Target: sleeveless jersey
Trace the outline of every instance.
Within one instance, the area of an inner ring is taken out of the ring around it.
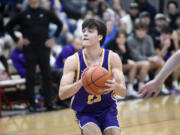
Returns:
[[[92,95],[85,91],[84,87],[81,87],[79,91],[72,97],[72,109],[76,111],[77,112],[87,113],[96,112],[100,112],[113,105],[114,106],[116,107],[116,94],[112,91],[109,93],[105,95]],[[78,65],[77,66],[76,80],[77,82],[80,78],[81,79],[82,72],[88,67],[88,64],[85,56],[84,49],[75,54],[77,58]],[[112,51],[104,49],[102,49],[102,52],[100,65],[105,68],[109,71],[111,72],[110,58],[111,56]]]

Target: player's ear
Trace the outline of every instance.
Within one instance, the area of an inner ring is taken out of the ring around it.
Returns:
[[[102,35],[98,35],[99,42],[100,41],[104,38],[103,37]]]

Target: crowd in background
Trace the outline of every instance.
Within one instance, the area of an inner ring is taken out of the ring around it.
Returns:
[[[55,80],[59,83],[62,74],[64,62],[67,57],[82,49],[81,37],[82,35],[82,24],[85,19],[94,18],[102,20],[107,26],[107,33],[105,41],[101,48],[111,49],[120,55],[123,65],[123,70],[126,76],[127,92],[127,97],[140,98],[136,91],[139,89],[148,81],[154,77],[162,67],[167,60],[180,48],[180,15],[178,2],[175,0],[169,0],[167,6],[167,14],[159,13],[155,7],[147,0],[135,0],[130,3],[128,9],[123,9],[120,0],[41,0],[40,6],[45,9],[55,13],[62,22],[63,24],[61,32],[56,38],[56,42],[54,46],[51,47],[51,53],[50,62],[52,77]],[[28,0],[1,0],[0,3],[0,76],[0,80],[7,79],[8,77],[4,75],[4,72],[9,72],[7,59],[11,59],[15,68],[16,68],[18,74],[22,77],[26,76],[25,60],[21,48],[17,47],[14,41],[7,31],[6,25],[10,19],[14,17],[28,7]],[[161,92],[165,94],[176,93],[180,93],[180,85],[179,81],[180,75],[180,66],[166,81]],[[49,27],[49,38],[53,37],[58,27],[52,23]],[[15,34],[18,38],[23,37],[17,26]],[[38,64],[35,72],[39,71]],[[41,35],[44,33],[39,30],[39,34]],[[8,50],[8,53],[3,50]]]

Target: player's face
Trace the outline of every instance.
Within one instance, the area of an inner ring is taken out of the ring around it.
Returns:
[[[99,44],[100,44],[100,39],[101,41],[102,37],[101,35],[98,35],[98,33],[97,29],[93,28],[89,29],[91,28],[84,28],[82,32],[83,32],[82,41],[82,43],[84,47],[93,46]]]

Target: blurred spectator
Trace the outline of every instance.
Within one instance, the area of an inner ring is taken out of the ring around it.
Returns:
[[[41,5],[39,5],[47,10],[50,10],[55,13],[56,13],[57,16],[61,19],[63,23],[63,27],[62,34],[57,37],[56,42],[57,45],[61,45],[63,46],[70,42],[69,40],[71,40],[72,34],[75,31],[76,27],[76,21],[73,20],[68,18],[67,17],[66,13],[62,12],[61,11],[61,5],[60,1],[56,0],[41,0]],[[57,25],[56,25],[52,23],[50,23],[50,37],[53,37],[57,29]]]
[[[76,29],[74,33],[76,37],[82,37],[82,33],[83,35],[82,30],[82,25],[84,21],[84,20],[88,19],[93,18],[93,14],[92,11],[88,10],[82,15],[82,18],[78,19],[77,24],[77,25]]]
[[[173,31],[173,36],[172,34],[173,38],[177,51],[180,47],[180,13],[179,11],[176,15],[176,19],[175,24],[176,22],[176,27],[177,29]]]
[[[0,12],[0,53],[2,56],[2,50],[4,46],[5,42],[4,38],[5,34],[5,31],[3,19],[3,16]]]
[[[140,71],[140,78],[139,87],[140,89],[143,85],[145,80],[146,74],[147,76],[148,71],[150,71],[155,68],[157,73],[160,70],[164,63],[162,59],[158,56],[155,56],[154,46],[153,43],[152,38],[148,35],[146,34],[147,30],[147,25],[140,22],[137,22],[135,25],[135,34],[130,35],[127,40],[128,50],[129,48],[130,53],[129,53],[131,58],[137,62],[138,68],[142,68]]]
[[[74,37],[72,44],[67,45],[63,48],[61,52],[57,57],[55,64],[55,67],[59,69],[63,69],[65,60],[66,60],[66,58],[72,55],[76,52],[81,50],[82,48],[82,43],[80,38],[78,37]]]
[[[4,66],[2,62],[0,60],[0,81],[5,80],[11,79],[10,78],[7,72],[6,71]]]
[[[23,0],[2,0],[1,3],[4,10],[3,11],[5,16],[9,16],[11,19],[13,17],[22,10],[22,6]]]
[[[84,12],[85,12],[86,8],[86,1],[82,0],[61,0],[61,3],[63,7],[63,9],[67,14],[68,18],[70,18],[79,19]]]
[[[115,17],[114,19],[115,15],[115,12],[112,10],[114,9],[108,8],[103,12],[103,15],[102,20],[105,22],[111,20],[114,22],[114,21]]]
[[[139,14],[139,10],[138,6],[139,7],[137,3],[133,2],[129,4],[131,5],[130,6],[128,10],[128,14],[121,18],[120,23],[121,21],[121,29],[127,30],[126,31],[126,33],[129,34],[132,32],[133,32],[135,20],[136,20]]]
[[[145,12],[141,12],[139,15],[139,21],[147,25],[148,27],[147,33],[149,34],[152,33],[153,26],[151,25],[151,21],[150,14],[148,12],[144,11]]]
[[[63,26],[61,34],[56,38],[56,42],[58,45],[62,45],[63,47],[67,44],[72,42],[73,36],[68,30],[68,25],[65,23],[63,23]],[[53,36],[56,31],[52,31],[50,35],[50,37],[54,37]]]
[[[51,8],[55,11],[59,11],[62,10],[62,6],[60,0],[47,0],[50,1]]]
[[[176,23],[175,23],[177,11],[178,11],[178,3],[176,1],[172,0],[170,2],[169,0],[167,6],[168,12],[168,16],[170,23],[169,23],[171,28],[174,29],[176,29]]]
[[[87,0],[86,9],[92,11],[94,15],[96,15],[100,17],[100,19],[103,15],[103,14],[107,8],[108,7],[108,3],[107,5],[106,0]]]
[[[154,6],[150,4],[148,0],[135,0],[135,2],[137,2],[139,6],[139,9],[140,13],[144,11],[146,11],[150,14],[152,22],[153,23],[154,22],[154,18],[157,12],[155,7]]]
[[[51,10],[55,12],[60,19],[64,23],[68,26],[68,32],[73,34],[76,28],[76,23],[77,23],[75,19],[71,18],[68,17],[66,13],[65,11],[64,13],[63,7],[61,3],[61,1],[57,0],[42,0],[41,4],[43,1],[49,1],[50,5],[51,5],[50,8]]]
[[[54,79],[58,81],[58,85],[59,87],[60,80],[62,76],[63,72],[64,65],[65,61],[67,58],[68,57],[72,55],[78,51],[80,51],[82,48],[82,42],[80,38],[78,37],[74,37],[73,40],[72,44],[69,44],[64,47],[59,55],[57,56],[55,64],[55,69],[53,71],[53,77],[56,78]],[[57,104],[60,105],[64,105],[62,106],[68,107],[70,99],[69,99],[65,101],[63,101],[58,98],[57,100]],[[58,96],[58,92],[57,90],[57,94]]]
[[[116,35],[115,39],[112,40],[107,44],[106,49],[109,49],[117,53],[120,57],[123,65],[123,69],[124,73],[128,73],[128,78],[127,91],[128,89],[127,93],[127,97],[128,96],[138,97],[138,95],[136,91],[134,89],[134,81],[137,71],[137,65],[135,61],[131,60],[129,56],[129,52],[127,47],[126,40],[127,35],[125,31],[119,30]]]
[[[23,53],[24,52],[20,49],[16,48],[12,51],[10,58],[12,59],[13,64],[17,71],[20,75],[21,77],[25,77],[26,75],[25,60]]]
[[[0,37],[3,37],[5,35],[5,31],[3,18],[3,14],[0,13]]]
[[[152,32],[150,34],[153,39],[155,45],[159,43],[156,42],[160,39],[160,35],[162,28],[165,26],[163,25],[168,25],[167,19],[166,18],[164,14],[158,13],[157,15],[156,13],[155,20],[155,27],[151,29],[153,30],[149,32]]]
[[[153,46],[155,46],[155,50],[157,55],[163,58],[164,61],[167,61],[172,54],[176,51],[175,45],[172,39],[172,27],[171,29],[168,25],[164,25],[166,26],[162,27],[161,34],[159,40],[157,40],[156,44]]]
[[[117,25],[114,24],[113,20],[109,20],[104,23],[106,23],[107,31],[106,37],[104,43],[103,42],[102,48],[105,48],[106,46],[109,42],[109,41],[114,39],[117,32],[117,28],[118,30]]]
[[[5,35],[5,30],[3,18],[3,16],[0,12],[0,61],[3,65],[6,71],[8,72],[8,67],[7,60],[3,53],[4,46],[5,47],[8,43],[8,41],[9,37]]]
[[[28,97],[29,105],[28,109],[32,112],[37,111],[35,104],[34,97],[35,71],[37,63],[38,64],[40,68],[42,74],[43,80],[43,86],[45,101],[45,106],[48,110],[52,110],[56,109],[52,102],[51,78],[50,71],[50,66],[49,62],[50,56],[50,47],[55,44],[55,38],[48,39],[49,33],[49,26],[50,22],[55,23],[58,27],[58,28],[54,36],[57,37],[59,34],[62,28],[62,24],[60,20],[58,19],[56,15],[51,12],[39,7],[40,0],[29,0],[29,5],[27,9],[19,14],[14,18],[7,24],[7,29],[9,33],[17,44],[17,47],[23,50],[26,66],[26,85]],[[14,33],[14,29],[18,24],[20,27],[20,31],[22,34],[22,38],[17,38]]]
[[[121,0],[112,0],[112,9],[118,14],[120,18],[126,15],[126,12],[122,9],[121,4]]]

